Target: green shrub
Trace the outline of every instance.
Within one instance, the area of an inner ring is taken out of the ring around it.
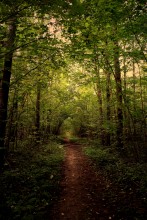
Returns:
[[[104,167],[111,164],[115,164],[117,160],[115,156],[109,153],[109,149],[102,149],[94,147],[87,147],[89,148],[85,148],[85,151],[86,155],[90,156],[94,161],[97,165]]]

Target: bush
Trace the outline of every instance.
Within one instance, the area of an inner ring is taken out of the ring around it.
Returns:
[[[85,148],[85,151],[86,155],[90,156],[98,166],[105,167],[106,167],[106,166],[111,164],[111,165],[115,164],[117,160],[115,156],[109,153],[109,149],[102,149],[94,147],[87,147],[89,148]]]

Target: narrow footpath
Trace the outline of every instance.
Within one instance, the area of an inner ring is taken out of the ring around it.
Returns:
[[[104,178],[100,173],[95,172],[90,163],[90,160],[83,154],[81,146],[76,144],[66,143],[65,146],[66,155],[65,156],[65,160],[63,168],[64,175],[63,179],[61,183],[61,187],[62,189],[60,198],[53,208],[50,219],[55,220],[86,220],[91,219],[89,220],[97,219],[101,220],[114,219],[113,211],[110,205],[105,197],[105,190],[108,184]]]

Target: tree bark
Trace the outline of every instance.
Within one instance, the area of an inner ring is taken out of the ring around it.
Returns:
[[[100,73],[98,59],[96,56],[95,64],[95,68],[96,82],[96,92],[98,100],[99,108],[99,132],[102,145],[103,143],[104,145],[104,141],[103,126],[103,108],[102,104],[103,104],[102,96],[101,85]]]
[[[106,134],[106,145],[109,146],[110,146],[111,142],[110,144],[110,121],[111,117],[110,104],[110,98],[111,94],[110,89],[110,78],[111,74],[110,72],[106,72],[106,118],[108,126]]]
[[[5,141],[5,146],[7,151],[8,151],[10,150],[9,145],[10,147],[10,142],[14,143],[13,144],[13,147],[10,149],[14,151],[15,146],[17,141],[17,127],[18,121],[17,123],[18,115],[18,91],[16,87],[15,90],[13,100],[12,106],[9,110],[9,116],[7,120],[7,128],[6,135],[7,137]]]
[[[36,142],[39,142],[40,140],[40,100],[41,92],[40,83],[38,83],[37,87],[37,91],[36,106]]]
[[[116,132],[117,144],[116,144],[119,149],[123,149],[123,120],[122,99],[122,87],[121,76],[121,72],[119,58],[119,49],[118,42],[116,39],[114,42],[114,71],[116,86],[116,91],[117,107],[117,123]]]
[[[11,74],[12,67],[13,51],[15,38],[16,30],[16,18],[12,18],[9,22],[8,27],[7,39],[6,46],[6,53],[4,61],[4,65],[3,72],[1,75],[0,82],[0,167],[2,167],[4,162],[5,151],[5,147],[4,145],[6,129],[7,117],[8,98],[9,94],[9,90]]]
[[[107,51],[106,51],[102,53],[104,60],[105,65],[104,68],[105,68],[104,71],[106,78],[106,121],[107,125],[106,132],[106,138],[105,136],[106,141],[105,141],[106,146],[110,146],[111,144],[110,128],[111,114],[110,104],[111,90],[110,91],[111,77],[110,79],[112,71],[109,61],[109,57]],[[105,42],[106,44],[106,49],[107,47],[107,41]]]

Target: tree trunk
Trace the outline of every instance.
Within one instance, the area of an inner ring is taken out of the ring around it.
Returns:
[[[136,75],[135,62],[134,57],[132,63],[133,78],[133,106],[134,112],[135,114],[137,110],[136,107]],[[134,120],[134,129],[133,134],[135,138],[137,134],[136,127],[136,120],[137,122],[136,115],[133,120]],[[134,41],[133,43],[133,50],[134,48]]]
[[[98,61],[98,59],[97,57],[95,63],[95,67],[96,83],[96,92],[98,100],[99,108],[99,132],[102,145],[103,143],[104,145],[104,141],[103,126],[103,111],[102,102],[103,104],[102,98],[101,83],[100,77],[100,73]]]
[[[13,51],[15,38],[16,28],[16,20],[17,19],[13,18],[9,21],[8,28],[7,38],[6,47],[6,53],[4,61],[4,67],[3,72],[0,79],[0,167],[2,167],[4,162],[5,150],[4,142],[5,138],[6,129],[7,117],[7,110],[8,102],[9,90],[11,74],[12,65]]]
[[[110,146],[111,142],[110,144],[110,120],[111,116],[110,105],[110,94],[111,96],[110,87],[110,78],[111,74],[110,72],[106,72],[106,116],[107,124],[108,128],[107,126],[106,139],[106,145],[109,146]]]
[[[41,95],[40,82],[37,86],[37,91],[36,106],[36,142],[39,142],[40,140],[40,97]]]
[[[46,131],[47,135],[50,135],[51,133],[51,120],[52,110],[50,109],[48,109],[47,116],[47,124]]]
[[[141,129],[140,129],[142,136],[142,141],[143,139],[145,143],[146,141],[146,134],[147,130],[146,127],[147,129],[146,124],[146,118],[145,103],[144,104],[145,97],[144,99],[143,94],[145,94],[143,91],[142,78],[140,66],[138,65],[139,72],[139,76],[140,92],[140,101],[142,114],[141,121]]]
[[[115,40],[114,45],[114,73],[116,85],[116,91],[117,107],[117,125],[116,132],[117,144],[116,144],[119,149],[123,149],[123,119],[122,102],[122,87],[121,76],[121,72],[119,58],[119,48],[117,40]]]
[[[18,121],[17,123],[18,117],[18,91],[16,87],[14,94],[12,106],[9,111],[9,117],[7,121],[8,121],[7,124],[6,134],[7,138],[5,141],[6,150],[8,151],[10,150],[14,151],[15,146],[17,141],[17,125]],[[11,141],[13,144],[12,148],[11,149],[9,148],[10,144]]]

